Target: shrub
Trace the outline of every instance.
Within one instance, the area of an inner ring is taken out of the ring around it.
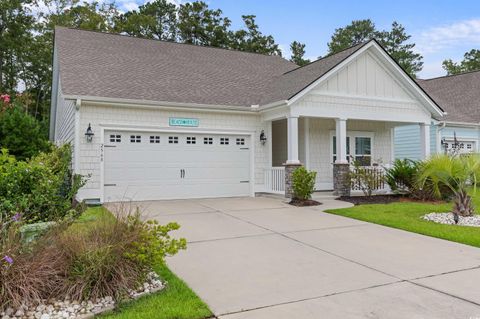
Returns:
[[[418,162],[408,159],[396,159],[393,164],[392,168],[386,169],[385,175],[386,181],[392,191],[400,193],[412,193],[415,189],[415,181],[418,170]]]
[[[2,106],[0,101],[0,146],[9,150],[10,154],[15,156],[18,160],[24,160],[32,157],[43,151],[47,151],[49,147],[49,143],[46,134],[43,130],[41,124],[34,118],[22,110],[20,106],[12,104],[9,108],[3,107]]]
[[[293,191],[293,195],[295,199],[306,200],[310,199],[315,189],[316,171],[309,171],[304,167],[302,166],[294,170],[292,174]]]
[[[4,149],[0,154],[0,214],[5,217],[12,216],[17,212],[21,212],[25,222],[29,223],[41,221],[50,221],[62,218],[70,212],[74,197],[79,188],[83,185],[84,181],[81,176],[73,175],[70,168],[71,156],[71,147],[67,145],[60,147],[53,147],[49,153],[41,153],[27,162],[17,160]]]
[[[64,233],[59,239],[58,249],[66,254],[66,270],[67,278],[64,284],[63,293],[70,295],[73,299],[99,298],[107,295],[119,298],[127,294],[129,290],[136,288],[145,281],[147,275],[156,264],[163,263],[165,256],[175,254],[181,249],[185,249],[186,243],[185,239],[174,239],[169,236],[169,232],[179,228],[179,224],[173,223],[162,226],[153,221],[142,222],[139,213],[133,214],[118,214],[117,218],[104,218],[97,222],[92,227]]]
[[[0,309],[11,306],[17,307],[23,304],[36,302],[41,299],[51,295],[55,295],[63,282],[62,253],[52,246],[47,244],[51,241],[50,235],[31,245],[26,245],[21,237],[19,230],[21,222],[9,220],[0,220]]]
[[[420,165],[419,172],[417,179],[417,184],[420,189],[427,187],[430,188],[432,194],[438,198],[442,198],[451,192],[455,197],[453,211],[456,216],[471,216],[474,212],[472,201],[470,196],[467,192],[467,188],[472,186],[476,192],[476,185],[480,178],[480,155],[459,156],[437,155],[431,157]],[[445,190],[449,191],[446,195]]]
[[[42,299],[63,298],[68,294],[73,300],[92,299],[108,296],[120,298],[143,283],[153,267],[159,263],[164,263],[164,258],[186,248],[186,239],[174,239],[169,236],[170,232],[179,228],[179,224],[171,223],[163,226],[151,221],[143,222],[138,214],[118,214],[116,219],[109,213],[94,221],[89,221],[87,225],[71,224],[70,220],[59,223],[40,239],[31,245],[24,244],[20,237],[17,226],[9,226],[8,238],[3,232],[1,237],[0,258],[0,308],[8,306],[16,307],[23,303],[36,303]],[[9,257],[4,260],[4,255]]]

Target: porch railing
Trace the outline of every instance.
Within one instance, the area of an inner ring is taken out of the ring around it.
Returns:
[[[368,178],[372,183],[372,190],[376,191],[381,190],[386,190],[385,173],[385,168],[378,166],[369,166],[367,167],[363,167],[353,168],[353,170],[362,170],[362,173],[369,174]],[[362,190],[362,186],[360,181],[356,181],[352,183],[351,190],[353,191]]]
[[[285,191],[285,167],[273,167],[265,169],[264,176],[264,183],[265,191],[272,193],[283,194]]]

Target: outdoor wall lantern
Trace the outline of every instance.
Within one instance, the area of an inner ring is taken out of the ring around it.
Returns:
[[[88,142],[92,142],[94,134],[94,133],[91,127],[90,122],[89,124],[85,134],[86,138],[87,143]]]
[[[267,139],[267,137],[263,129],[260,134],[260,141],[263,146],[266,143]]]

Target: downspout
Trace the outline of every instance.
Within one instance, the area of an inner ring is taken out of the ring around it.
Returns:
[[[437,137],[437,153],[440,154],[441,154],[442,150],[442,145],[440,135],[441,137],[440,132],[446,127],[446,123],[447,122],[444,121],[440,122],[440,126],[437,129],[437,133],[436,131]]]

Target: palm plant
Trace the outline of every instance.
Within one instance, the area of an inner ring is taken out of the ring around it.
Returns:
[[[461,156],[435,155],[421,163],[417,179],[418,187],[422,188],[426,186],[430,187],[434,195],[438,198],[442,198],[442,189],[448,188],[455,196],[453,209],[453,213],[456,221],[458,220],[458,216],[473,216],[474,210],[472,199],[468,192],[468,188],[472,187],[475,193],[477,181],[480,181],[480,155],[474,154],[466,156]]]

